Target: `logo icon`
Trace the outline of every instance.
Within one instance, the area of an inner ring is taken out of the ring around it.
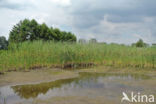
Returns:
[[[148,103],[152,103],[155,102],[154,99],[155,101],[154,96],[155,95],[141,95],[141,93],[136,93],[136,94],[133,92],[131,92],[131,96],[129,96],[124,92],[122,92],[123,98],[122,96],[121,102],[127,101],[128,102],[134,102],[138,103],[136,102],[142,103],[146,103],[144,102]]]
[[[121,93],[123,94],[123,98],[122,98],[121,102],[126,101],[131,102],[131,100],[130,100],[125,92]]]

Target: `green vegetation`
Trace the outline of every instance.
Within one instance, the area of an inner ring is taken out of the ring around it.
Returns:
[[[49,42],[41,41],[35,41],[31,42],[27,41],[22,43],[14,44],[13,43],[10,45],[8,50],[6,50],[0,51],[0,69],[1,71],[14,70],[23,70],[36,68],[45,67],[62,67],[68,64],[74,65],[72,66],[75,67],[79,67],[78,65],[84,64],[93,63],[97,65],[102,65],[120,67],[129,67],[150,68],[155,68],[156,62],[156,48],[154,47],[146,47],[140,48],[128,46],[119,45],[115,44],[101,44],[97,43],[93,44],[83,44],[75,43],[57,42],[47,41]]]
[[[48,41],[46,40],[61,41],[66,41],[75,42],[76,40],[76,36],[70,32],[60,31],[60,30],[56,28],[51,28],[53,27],[49,28],[45,23],[41,24],[38,24],[35,19],[31,20],[26,19],[22,21],[21,21],[17,24],[14,26],[9,35],[9,42],[15,42],[17,43],[27,41],[41,40]]]
[[[1,36],[0,39],[0,50],[5,49],[9,48],[8,47],[8,42],[4,36]]]
[[[96,39],[91,39],[87,42],[86,40],[82,39],[79,40],[79,43],[76,43],[76,36],[70,32],[61,31],[58,29],[50,28],[44,23],[39,25],[34,19],[32,20],[24,19],[26,20],[21,21],[16,25],[14,26],[9,35],[9,47],[8,42],[4,37],[0,37],[0,49],[9,49],[7,50],[0,50],[0,74],[2,71],[15,70],[19,70],[36,69],[44,67],[50,67],[71,68],[86,67],[94,65],[100,65],[120,67],[128,67],[151,68],[155,68],[156,60],[156,46],[147,47],[147,44],[140,39],[137,43],[133,44],[134,47],[124,45],[120,45],[113,43],[112,44],[98,43]]]
[[[141,47],[147,47],[149,45],[146,43],[144,43],[142,39],[139,39],[137,42],[132,44],[132,46]]]

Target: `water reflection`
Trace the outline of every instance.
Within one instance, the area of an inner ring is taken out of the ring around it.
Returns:
[[[50,90],[54,89],[55,88],[60,88],[64,85],[69,84],[70,86],[71,82],[73,86],[80,85],[78,86],[82,88],[83,86],[97,88],[102,88],[103,86],[102,82],[101,84],[97,83],[99,77],[107,77],[109,79],[123,79],[130,80],[135,79],[133,80],[148,79],[149,77],[149,76],[133,74],[134,75],[126,74],[109,74],[93,73],[86,73],[88,72],[84,73],[85,72],[81,73],[80,72],[80,77],[76,78],[66,79],[59,80],[51,82],[45,83],[36,84],[25,85],[12,86],[11,88],[13,89],[16,94],[22,98],[28,99],[31,98],[35,98],[39,95],[41,94],[45,94]]]
[[[0,99],[2,99],[3,104],[6,104],[6,98],[2,96],[1,92],[0,91]],[[1,100],[0,103],[1,104]]]
[[[91,97],[104,96],[110,98],[114,97],[112,98],[118,97],[118,95],[123,91],[127,91],[125,90],[132,91],[144,91],[145,89],[141,86],[130,86],[134,84],[134,83],[138,83],[139,80],[145,80],[150,78],[149,76],[134,74],[109,74],[95,73],[81,72],[80,74],[79,72],[79,77],[75,78],[58,80],[56,81],[43,83],[37,84],[19,85],[15,86],[11,86],[1,87],[0,90],[0,104],[15,104],[19,102],[28,101],[29,101],[29,103],[33,101],[33,99],[46,99],[57,96],[84,96]],[[124,82],[128,82],[131,84],[129,85]]]
[[[28,99],[31,98],[35,98],[40,94],[45,94],[47,93],[49,89],[58,88],[59,88],[64,84],[70,83],[75,80],[77,80],[77,78],[72,78],[74,79],[67,79],[59,80],[47,83],[44,83],[32,85],[27,85],[13,86],[11,87],[14,91],[16,93],[22,98]]]

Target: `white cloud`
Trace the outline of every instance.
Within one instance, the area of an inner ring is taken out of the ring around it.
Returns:
[[[78,38],[85,38],[87,39],[92,38],[96,38],[100,41],[111,42],[124,43],[128,44],[137,41],[140,37],[146,42],[151,43],[155,42],[156,38],[156,19],[155,4],[154,6],[155,0],[151,0],[148,4],[146,0],[138,1],[140,0],[119,0],[117,1],[111,0],[58,0],[0,0],[0,11],[1,14],[0,19],[1,20],[0,27],[0,36],[4,35],[7,37],[13,25],[26,18],[32,19],[36,19],[40,23],[44,22],[50,26],[58,27],[64,30],[66,29],[71,31],[76,34]]]
[[[87,29],[88,30],[84,29],[83,31],[79,32],[79,30],[76,30],[79,35],[79,38],[83,38],[85,33],[85,37],[86,39],[91,38],[96,38],[100,41],[103,41],[109,43],[114,42],[119,43],[123,43],[130,44],[135,42],[139,39],[143,39],[146,43],[153,43],[155,42],[155,38],[153,38],[152,31],[151,27],[147,27],[148,24],[152,24],[146,21],[148,20],[146,20],[142,22],[134,23],[136,22],[128,23],[130,22],[122,23],[108,21],[109,15],[105,15],[103,19],[98,24]],[[151,17],[150,20],[151,22]]]
[[[62,6],[67,6],[71,5],[71,1],[69,0],[49,0],[52,1],[54,3],[58,4]]]
[[[60,0],[60,3],[62,7],[58,6],[57,4],[53,3],[49,0],[44,0],[46,1],[40,0],[8,0],[9,3],[21,4],[22,7],[24,3],[26,5],[30,3],[31,3],[31,6],[27,8],[20,10],[22,9],[18,9],[2,8],[0,9],[0,13],[4,15],[2,15],[0,16],[0,20],[2,20],[0,26],[0,36],[3,35],[5,35],[8,39],[9,31],[12,29],[13,25],[17,24],[20,20],[22,20],[26,18],[31,19],[36,19],[40,24],[44,22],[50,26],[61,27],[61,25],[68,24],[70,24],[71,15],[70,17],[64,10],[64,6],[66,5],[69,5],[70,1],[66,0]],[[34,3],[31,2],[36,2]],[[58,0],[57,2],[59,2]]]
[[[31,2],[32,3],[36,2],[38,0],[6,0],[7,2],[12,3],[22,4]]]

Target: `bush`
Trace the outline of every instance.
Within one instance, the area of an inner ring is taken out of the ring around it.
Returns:
[[[8,47],[8,42],[4,36],[1,36],[0,39],[0,50],[3,49],[7,49]]]
[[[145,43],[144,43],[142,39],[139,39],[137,42],[132,44],[132,46],[141,47],[147,47],[149,45]]]

